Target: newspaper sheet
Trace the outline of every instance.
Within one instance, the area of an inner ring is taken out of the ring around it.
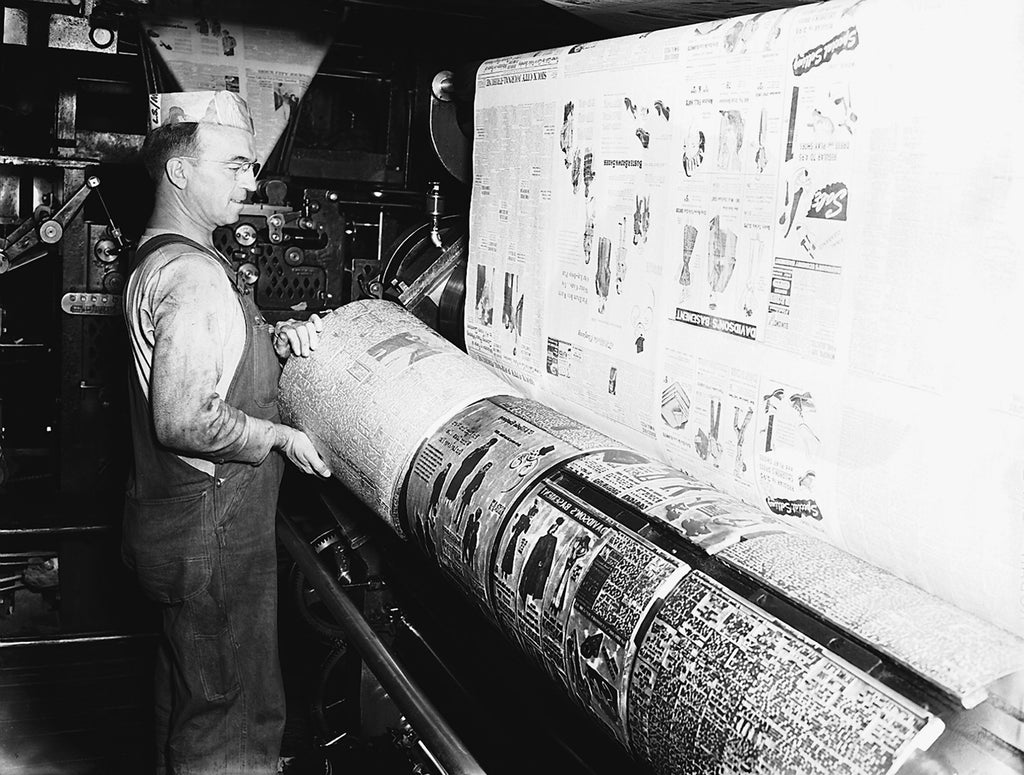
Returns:
[[[534,656],[620,741],[628,743],[623,710],[638,629],[663,588],[670,588],[690,567],[601,516],[555,485],[543,480],[533,488],[504,522],[492,552],[491,583],[494,612],[508,635]]]
[[[821,775],[894,772],[916,749],[927,749],[943,730],[942,721],[893,693],[799,633],[774,620],[699,571],[692,571],[667,595],[641,640],[628,693],[628,727],[635,752],[653,765],[655,773],[781,772]]]
[[[402,519],[421,547],[501,629],[625,744],[626,740],[622,713],[634,634],[661,585],[687,571],[688,567],[634,535],[554,483],[547,475],[586,451],[598,449],[610,455],[634,455],[612,440],[530,400],[504,397],[479,401],[453,417],[428,438],[413,458],[403,500]]]
[[[489,588],[493,542],[526,490],[550,469],[586,450],[618,447],[617,442],[529,400],[506,397],[478,401],[442,424],[418,449],[410,465],[399,518],[428,555],[473,598],[491,604]]]
[[[414,452],[434,430],[469,405],[485,397],[515,393],[513,387],[478,364],[397,305],[384,300],[368,300],[351,303],[326,316],[319,347],[307,358],[290,358],[280,380],[279,406],[284,421],[308,433],[335,476],[401,533],[398,517],[400,490]]]
[[[286,128],[297,119],[298,104],[317,71],[331,43],[327,26],[318,26],[315,21],[297,23],[291,28],[282,25],[263,26],[237,18],[222,18],[215,12],[211,15],[147,15],[142,22],[150,44],[178,81],[178,87],[167,91],[229,90],[239,93],[249,105],[256,131],[257,160],[265,161]]]
[[[905,0],[836,1],[489,61],[480,67],[477,86],[468,298],[477,298],[480,285],[506,289],[502,316],[466,311],[469,352],[515,380],[532,396],[803,531],[854,553],[999,626],[1024,635],[1024,365],[999,343],[1024,336],[1017,308],[1024,292],[1016,229],[1024,195],[1018,179],[1022,158],[1004,134],[960,150],[995,104],[1019,114],[1024,53],[1015,34],[1024,24],[1024,7],[1012,0],[992,0],[987,7],[998,24],[964,24],[960,4],[945,0],[923,5]],[[1008,73],[1011,88],[989,73]]]

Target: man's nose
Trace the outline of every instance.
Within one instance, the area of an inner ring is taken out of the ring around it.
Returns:
[[[238,179],[239,186],[248,191],[253,192],[256,190],[257,186],[255,174],[252,168],[248,166]]]

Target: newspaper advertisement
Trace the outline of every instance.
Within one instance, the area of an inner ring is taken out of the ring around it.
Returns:
[[[179,84],[171,91],[229,90],[238,93],[247,101],[254,122],[257,159],[264,163],[280,137],[297,118],[298,104],[317,71],[331,43],[328,28],[309,21],[291,28],[281,26],[280,20],[272,26],[262,26],[238,17],[225,18],[212,9],[204,15],[190,11],[189,15],[145,15],[142,26],[150,45],[167,66]]]
[[[550,433],[543,423],[551,411],[526,399],[505,398],[479,401],[453,417],[428,438],[413,458],[403,500],[402,520],[423,548],[473,599],[490,604],[488,584],[493,543],[512,506],[518,502],[527,488],[554,466],[580,453],[580,449]],[[612,440],[598,436],[596,447],[616,444]],[[575,422],[563,417],[562,425]],[[533,414],[533,421],[522,416]]]
[[[997,344],[1024,334],[1016,309],[1024,291],[1015,227],[1024,200],[1007,160],[1017,157],[1002,139],[947,164],[948,151],[977,130],[971,118],[1008,99],[987,72],[1024,72],[1012,31],[1024,22],[1024,7],[1000,1],[1007,23],[995,28],[963,25],[956,4],[838,0],[541,52],[533,57],[550,63],[547,78],[505,84],[493,78],[493,69],[531,60],[531,54],[485,63],[478,80],[469,282],[524,263],[523,245],[528,243],[532,307],[518,344],[502,350],[501,372],[526,376],[529,395],[800,530],[821,538],[1019,636],[1024,630],[1024,367]],[[494,340],[467,336],[470,354],[494,366]],[[945,106],[950,83],[960,85],[965,100],[952,114]],[[909,93],[892,75],[894,66],[923,83]],[[656,3],[583,4],[628,13]],[[505,205],[531,202],[525,221]],[[520,141],[529,152],[508,153]]]
[[[467,406],[486,397],[514,393],[512,386],[475,362],[400,307],[384,300],[355,301],[326,316],[318,348],[307,358],[290,358],[280,380],[279,406],[284,421],[303,429],[312,439],[334,475],[401,534],[398,514],[400,490],[413,453],[436,429]]]
[[[580,504],[570,495],[542,481],[532,488],[503,521],[492,549],[489,580],[493,598],[493,612],[506,633],[542,664],[549,674],[574,694],[578,688],[571,683],[564,656],[564,643],[571,620],[571,604],[583,574],[595,557],[601,540],[612,528],[605,518]]]
[[[542,662],[549,672],[623,743],[627,740],[622,710],[633,650],[632,638],[660,588],[686,573],[689,567],[643,540],[611,525],[564,490],[543,480],[524,498],[503,525],[494,549],[491,578],[494,612],[508,634]]]
[[[828,654],[822,647],[755,608],[700,571],[690,572],[663,600],[640,643],[628,694],[628,725],[634,752],[652,764],[655,773],[698,773],[764,771],[828,775],[843,772],[886,774],[895,771],[915,749],[927,749],[943,730],[942,721],[886,689],[859,670]],[[800,739],[800,746],[785,744]]]
[[[552,263],[546,265],[548,321],[544,335],[544,368],[541,385],[546,397],[556,397],[599,414],[605,420],[653,437],[654,428],[650,400],[654,362],[649,342],[655,320],[660,280],[658,250],[665,228],[666,188],[672,172],[672,130],[680,109],[673,93],[659,86],[671,83],[669,74],[679,66],[679,51],[675,34],[656,33],[611,54],[631,62],[631,68],[607,69],[608,51],[577,46],[567,50],[561,63],[565,72],[559,138],[559,158],[553,171],[551,210],[560,215],[550,223],[551,241],[557,247]]]

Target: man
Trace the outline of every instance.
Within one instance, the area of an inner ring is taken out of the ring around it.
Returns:
[[[275,508],[285,457],[306,473],[331,474],[305,433],[278,423],[276,399],[280,362],[291,354],[306,356],[316,347],[321,321],[278,324],[273,338],[246,285],[213,246],[212,229],[236,221],[248,192],[255,188],[255,150],[251,120],[244,100],[229,91],[158,96],[151,101],[153,129],[144,143],[143,158],[156,184],[155,208],[138,251],[124,299],[135,370],[130,389],[135,470],[126,495],[124,554],[147,595],[161,605],[164,637],[156,671],[157,771],[179,774],[276,773],[285,714],[277,644]]]

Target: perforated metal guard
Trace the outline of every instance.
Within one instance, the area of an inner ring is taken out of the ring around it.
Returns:
[[[124,326],[120,316],[83,316],[81,320],[82,326],[82,347],[81,380],[88,385],[118,386],[126,367],[120,356],[125,352],[125,339]]]
[[[319,308],[323,303],[326,290],[326,271],[319,267],[308,266],[290,267],[275,252],[263,257],[260,262],[260,275],[257,284],[256,301],[259,306],[270,309],[289,309],[304,302],[308,307]]]

